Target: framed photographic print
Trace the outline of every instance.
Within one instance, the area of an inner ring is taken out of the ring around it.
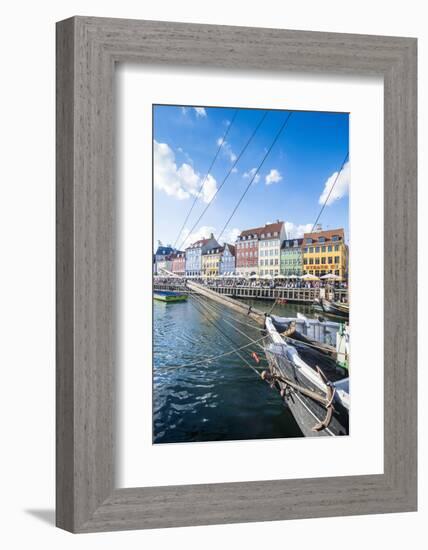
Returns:
[[[172,23],[75,17],[57,24],[57,526],[75,532],[147,528],[416,510],[416,39]]]

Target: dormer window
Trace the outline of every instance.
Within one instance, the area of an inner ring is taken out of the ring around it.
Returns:
[[[265,234],[263,232],[261,235],[261,238],[265,238]]]
[[[267,234],[268,239],[270,236],[271,238],[271,234],[269,231]]]
[[[278,236],[278,232],[274,232],[274,236],[277,237]]]
[[[307,238],[306,242],[309,244],[313,243],[313,239],[311,238]]]
[[[339,236],[337,235],[333,235],[332,237],[332,241],[337,241],[339,240]]]
[[[319,238],[319,242],[325,242],[325,237],[324,236],[320,236]]]

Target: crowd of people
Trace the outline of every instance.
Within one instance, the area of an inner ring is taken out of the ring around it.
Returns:
[[[219,278],[195,277],[191,277],[189,281],[216,288],[221,287],[230,287],[235,288],[242,287],[272,289],[315,289],[319,288],[342,289],[347,289],[347,281],[321,279],[317,280],[291,279],[255,279],[240,277],[223,277]],[[163,285],[172,285],[177,286],[178,277],[162,277],[156,276],[156,283]],[[180,277],[180,285],[185,286],[187,281],[186,277]]]

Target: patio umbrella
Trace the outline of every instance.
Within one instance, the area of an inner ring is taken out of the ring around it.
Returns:
[[[261,278],[265,279],[269,279],[269,280],[273,278],[272,275],[268,274],[262,277]]]
[[[305,274],[300,277],[300,279],[305,280],[319,280],[319,277],[318,277],[314,275],[309,274]]]
[[[322,276],[321,275],[321,279],[337,280],[341,280],[341,277],[338,276],[334,274],[330,273],[329,273]]]
[[[260,277],[256,274],[251,275],[249,278],[252,279],[257,279]]]

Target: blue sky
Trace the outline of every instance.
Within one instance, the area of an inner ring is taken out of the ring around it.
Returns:
[[[249,109],[167,106],[153,106],[154,198],[154,246],[159,239],[164,244],[181,244],[188,237],[183,246],[212,232],[217,237],[273,141],[289,112],[269,110],[258,130],[242,155],[240,153],[267,111],[256,109]],[[349,150],[349,117],[347,113],[294,112],[266,159],[236,213],[230,222],[221,240],[231,242],[240,230],[260,226],[278,219],[285,221],[290,237],[300,236],[312,226],[335,180],[335,185],[320,219],[323,229],[343,227],[348,236],[348,195],[350,170],[348,161],[337,179],[336,176]],[[196,227],[192,230],[194,224],[235,163],[235,167]],[[185,228],[179,238],[178,233],[205,177],[205,183]],[[205,176],[218,150],[218,157],[210,173]]]

